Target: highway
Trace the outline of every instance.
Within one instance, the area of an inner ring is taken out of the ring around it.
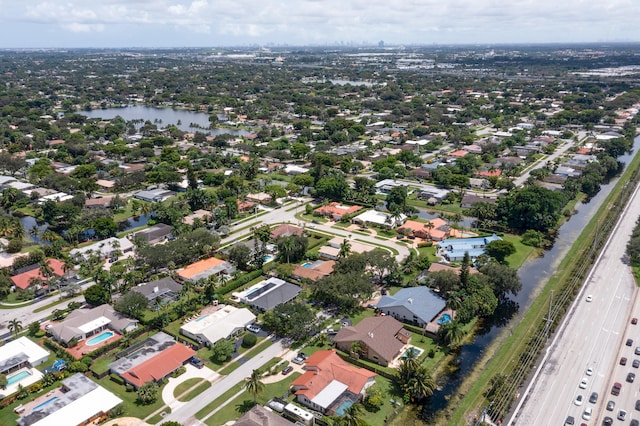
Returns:
[[[568,416],[575,417],[576,425],[585,424],[600,425],[605,415],[614,418],[613,424],[627,424],[631,418],[640,419],[640,411],[634,411],[635,400],[640,398],[637,383],[632,385],[625,382],[626,374],[632,371],[638,374],[640,382],[640,369],[631,367],[633,359],[640,357],[632,355],[636,345],[640,347],[640,324],[634,326],[630,322],[632,317],[640,316],[640,306],[637,288],[629,266],[624,263],[626,245],[640,213],[640,196],[637,188],[590,274],[548,349],[542,365],[527,389],[520,397],[525,400],[520,402],[508,425],[563,425]],[[622,391],[619,396],[612,396],[610,392],[613,382],[623,383]],[[628,413],[625,423],[615,419],[619,409],[625,409]],[[615,415],[604,409],[608,400],[616,402]],[[593,409],[593,418],[589,421],[584,420],[582,416],[586,407]],[[591,392],[596,392],[600,395],[596,404],[589,403]],[[577,395],[582,395],[585,401],[579,406],[574,403]],[[618,365],[621,356],[629,358],[626,366]],[[578,388],[582,378],[588,381],[585,389]],[[629,337],[635,341],[630,348],[624,344]],[[585,373],[588,367],[594,368],[593,375],[589,376]],[[586,301],[590,294],[592,301]]]

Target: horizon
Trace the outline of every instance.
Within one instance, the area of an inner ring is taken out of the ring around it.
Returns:
[[[630,0],[610,0],[604,6],[599,3],[588,4],[581,0],[570,0],[560,3],[550,0],[540,0],[536,2],[496,0],[452,0],[446,3],[428,0],[397,1],[363,0],[282,0],[276,4],[255,0],[245,0],[240,4],[226,0],[113,0],[92,3],[84,0],[71,0],[61,3],[45,0],[0,0],[0,49],[196,48],[268,46],[350,47],[383,45],[398,46],[568,44],[637,43],[640,39],[635,19],[640,13],[640,4]]]

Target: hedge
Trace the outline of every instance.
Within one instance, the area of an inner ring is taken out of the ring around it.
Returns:
[[[263,271],[259,269],[248,273],[222,286],[217,289],[217,293],[220,294],[225,295],[235,290],[258,277],[262,275]]]

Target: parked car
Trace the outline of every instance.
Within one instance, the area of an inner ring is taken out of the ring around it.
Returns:
[[[625,410],[619,410],[617,418],[622,421],[625,421],[627,413]]]
[[[286,375],[290,373],[293,369],[293,367],[292,366],[289,366],[285,367],[282,371],[282,375]]]
[[[589,400],[589,402],[593,404],[597,403],[598,397],[599,396],[597,392],[593,392],[590,397]]]
[[[592,416],[592,409],[591,407],[587,407],[584,411],[582,417],[585,420],[590,420]]]
[[[248,331],[250,331],[254,333],[258,333],[261,331],[261,327],[259,325],[255,324],[251,324],[246,327]]]
[[[613,420],[612,418],[607,416],[603,420],[603,426],[611,426],[613,422]]]
[[[586,389],[588,385],[588,381],[586,377],[582,379],[579,385],[579,388],[582,389]]]
[[[639,359],[635,359],[632,364],[633,367],[635,368],[639,368],[640,366],[640,361]]]
[[[634,325],[638,323],[638,319],[634,317],[633,319],[632,317],[631,324],[635,324]]]
[[[640,346],[639,346],[635,348],[634,353],[636,355],[640,355]]]
[[[615,402],[611,400],[607,402],[606,409],[606,410],[611,411],[613,411],[615,407]]]
[[[627,374],[626,381],[630,383],[633,383],[635,379],[635,374],[631,372]]]
[[[622,357],[620,360],[620,365],[624,365],[622,366],[626,365],[627,361],[627,358],[626,357]]]
[[[300,358],[304,359],[302,360],[306,360],[308,359],[308,355],[303,352],[299,352],[297,356]]]
[[[613,386],[612,387],[611,394],[615,396],[619,395],[622,386],[619,382],[615,382]]]
[[[292,360],[291,362],[295,363],[300,365],[304,363],[304,359],[298,356],[293,359]]]
[[[574,401],[574,404],[578,406],[582,405],[584,400],[583,395],[577,395]]]
[[[200,369],[204,367],[204,363],[199,359],[197,357],[193,357],[188,361],[194,366]]]
[[[633,339],[627,339],[626,342],[626,346],[630,346],[629,347],[633,345]]]

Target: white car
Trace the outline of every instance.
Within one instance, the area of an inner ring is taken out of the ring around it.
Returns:
[[[592,367],[588,367],[586,370],[585,374],[588,376],[592,376],[594,371]]]
[[[582,379],[579,385],[579,388],[582,389],[586,389],[588,384],[588,381],[586,377]]]
[[[574,403],[576,406],[580,406],[582,405],[584,400],[583,395],[577,395],[574,401]]]
[[[592,295],[587,295],[586,300],[588,302],[592,302],[593,298]]]
[[[582,415],[582,418],[587,421],[591,419],[592,415],[592,408],[590,407],[586,407]]]

